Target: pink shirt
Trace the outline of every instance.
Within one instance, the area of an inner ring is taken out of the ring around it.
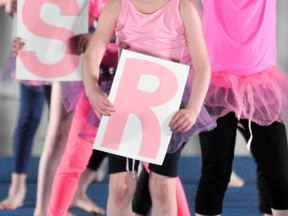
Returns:
[[[131,2],[130,0],[122,0],[121,11],[116,27],[116,42],[120,48],[124,48],[145,54],[190,65],[191,61],[184,34],[183,26],[179,12],[179,0],[171,0],[164,6],[162,8],[151,14],[145,14],[138,11]]]
[[[213,72],[221,72],[225,71],[241,75],[246,74],[255,73],[276,65],[276,38],[275,34],[276,22],[276,0],[202,0],[204,10],[203,13],[203,28],[205,36]]]

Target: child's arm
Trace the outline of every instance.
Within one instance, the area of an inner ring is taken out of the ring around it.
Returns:
[[[101,90],[100,90],[98,85],[99,73],[99,68],[104,54],[107,46],[110,41],[114,36],[115,28],[118,17],[120,12],[121,0],[110,0],[103,10],[100,16],[96,30],[92,37],[92,38],[84,55],[83,64],[83,81],[87,97],[88,97],[91,104],[98,118],[99,118],[103,115],[109,115],[115,111],[112,103],[108,100],[108,96]]]
[[[202,30],[202,24],[196,8],[189,0],[180,0],[180,12],[185,31],[186,39],[191,57],[192,61],[193,72],[192,88],[191,95],[188,103],[185,109],[180,109],[173,117],[170,123],[170,126],[173,131],[182,132],[187,132],[193,125],[196,121],[197,117],[199,114],[205,98],[209,85],[211,76],[211,72],[209,60],[206,46],[204,36]]]

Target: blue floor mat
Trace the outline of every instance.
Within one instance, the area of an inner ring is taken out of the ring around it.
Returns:
[[[243,157],[235,157],[234,164],[234,169],[245,181],[245,185],[240,188],[228,188],[225,198],[222,216],[260,216],[258,209],[258,199],[256,185],[255,163],[251,157],[247,156]],[[192,216],[194,213],[194,205],[195,195],[199,179],[201,166],[201,157],[182,157],[180,161],[179,172],[187,197]],[[36,189],[38,164],[39,158],[36,157],[31,159],[30,164],[27,182],[27,194],[25,199],[24,206],[14,211],[0,210],[0,216],[33,216],[33,212],[36,198]],[[2,157],[0,160],[0,200],[4,199],[7,195],[10,183],[11,171],[11,157]],[[88,190],[88,195],[101,207],[106,208],[106,204],[108,188],[108,178],[106,175],[103,182],[91,184]],[[69,211],[79,216],[86,216],[90,215],[78,209],[72,209]]]

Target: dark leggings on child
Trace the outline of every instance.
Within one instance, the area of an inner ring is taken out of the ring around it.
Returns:
[[[134,213],[136,213],[140,215],[148,215],[149,212],[152,205],[152,202],[149,190],[148,181],[149,183],[149,174],[144,167],[143,167],[140,174],[138,178],[136,190],[132,201],[132,209]],[[176,177],[178,176],[178,166],[181,154],[181,152],[186,143],[174,153],[172,154],[167,153],[165,158],[164,161],[163,166],[167,168],[163,169],[164,170],[169,170],[169,172],[157,172],[157,168],[156,170],[153,166],[153,168],[156,172],[157,173],[165,176]],[[161,169],[161,166],[153,165],[159,168],[158,169]],[[169,165],[168,160],[172,164],[175,166]]]
[[[225,116],[217,119],[217,126],[214,130],[200,134],[200,140],[202,155],[202,172],[196,196],[196,205],[195,203],[196,212],[203,215],[217,215],[222,213],[222,206],[225,193],[229,182],[232,169],[232,164],[234,156],[234,150],[235,146],[237,125],[239,122],[233,113],[230,113]],[[267,183],[266,187],[270,196],[271,208],[279,210],[288,209],[288,154],[287,139],[285,125],[279,122],[275,122],[268,126],[260,126],[252,121],[252,129],[253,139],[251,145],[251,151],[261,175]],[[248,126],[248,120],[240,120],[240,123],[244,126],[245,130],[249,131]]]
[[[106,152],[101,151],[93,149],[93,152],[89,160],[89,162],[87,166],[90,169],[94,171],[98,171],[96,170],[98,169],[105,158],[106,157],[108,157],[108,153]]]
[[[31,156],[31,151],[33,143],[33,140],[40,122],[45,100],[45,98],[49,106],[50,104],[51,86],[28,86],[20,83],[20,102],[18,118],[14,134],[13,141],[13,172],[20,174],[22,173],[26,173],[27,171],[29,160]]]
[[[132,208],[133,212],[144,216],[148,215],[149,212],[152,205],[151,197],[150,195],[148,183],[149,181],[149,175],[145,168],[143,167],[138,178],[136,190],[132,201]]]
[[[272,216],[271,203],[270,201],[271,199],[269,192],[269,187],[267,182],[264,176],[263,170],[260,170],[258,166],[257,169],[257,185],[259,197],[259,209],[260,213],[265,214],[271,214]],[[243,136],[245,139],[247,143],[250,137],[249,131],[241,127],[238,127],[238,128],[240,132]]]

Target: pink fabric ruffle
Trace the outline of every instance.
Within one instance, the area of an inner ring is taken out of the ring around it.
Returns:
[[[251,121],[263,126],[268,125],[276,121],[283,122],[288,110],[286,110],[288,103],[288,75],[276,67],[272,67],[263,71],[249,75],[241,76],[226,72],[221,72],[213,73],[209,90],[205,102],[208,112],[213,116],[220,117],[225,115],[230,112],[234,112],[239,119],[248,119]]]

